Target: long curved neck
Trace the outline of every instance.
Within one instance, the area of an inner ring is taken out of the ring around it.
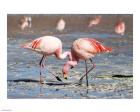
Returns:
[[[67,51],[63,53],[62,54],[62,50],[61,52],[60,50],[56,52],[56,57],[59,59],[65,59],[68,55],[69,60],[72,60],[72,55],[70,51]]]
[[[68,55],[69,61],[80,61],[78,60],[77,59],[72,50],[71,51],[67,51],[63,53],[62,54],[62,50],[60,49],[58,49],[55,54],[58,59],[65,59]]]
[[[71,54],[71,60],[67,61],[64,65],[62,70],[64,78],[65,77],[66,78],[69,71],[71,69],[75,66],[77,65],[79,60],[76,59],[76,57],[72,51],[70,52]]]

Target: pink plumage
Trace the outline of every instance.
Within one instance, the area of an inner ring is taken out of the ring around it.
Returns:
[[[39,64],[41,69],[43,66],[44,68],[44,66],[43,62],[46,57],[51,55],[55,55],[57,59],[65,59],[68,55],[70,61],[71,59],[71,52],[65,51],[67,52],[62,53],[62,43],[60,39],[56,37],[52,36],[42,36],[44,37],[40,37],[34,40],[33,41],[26,44],[22,45],[23,48],[26,48],[34,51],[39,53],[43,55],[42,59],[41,59]],[[41,75],[41,70],[40,73]],[[41,79],[40,80],[41,82]]]
[[[89,59],[95,56],[96,54],[104,52],[111,52],[112,49],[107,47],[103,45],[98,41],[92,38],[82,38],[75,40],[73,43],[72,47],[72,51],[73,55],[76,55],[76,59],[78,56],[78,59],[82,59],[84,60]]]
[[[19,25],[22,31],[23,30],[26,28],[31,28],[31,21],[32,21],[31,17],[27,17],[25,16],[19,20]]]
[[[63,31],[65,28],[66,22],[61,18],[58,22],[56,28],[58,31]]]
[[[78,64],[79,60],[85,60],[86,70],[86,74],[81,78],[81,81],[84,77],[85,75],[86,77],[88,73],[95,67],[93,61],[92,63],[92,59],[91,58],[95,56],[95,55],[99,53],[110,52],[112,51],[112,48],[107,47],[103,45],[98,41],[92,38],[82,38],[75,40],[72,45],[71,52],[72,56],[72,60],[69,61],[65,63],[63,68],[62,70],[64,78],[67,79],[67,75],[69,71],[70,68],[72,68]],[[91,69],[88,72],[87,69],[86,60],[88,60],[89,59],[93,65]],[[88,82],[87,85],[88,87]]]
[[[125,31],[125,22],[121,21],[117,21],[115,25],[115,32],[119,34],[124,35]]]
[[[56,52],[59,48],[60,52],[62,49],[62,44],[61,40],[55,37],[51,36],[42,36],[44,37],[40,37],[36,39],[31,42],[27,43],[28,44],[23,45],[23,48],[31,49],[32,50],[38,52],[42,54],[49,55],[58,53]]]
[[[98,25],[99,24],[101,20],[101,16],[98,16],[94,18],[95,19],[90,20],[88,27],[93,27],[91,26]]]

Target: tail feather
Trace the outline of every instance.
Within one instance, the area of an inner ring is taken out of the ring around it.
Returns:
[[[95,47],[96,47],[97,52],[111,52],[112,50],[112,48],[107,47],[103,45],[98,41],[92,38],[85,38],[83,39],[89,41],[92,46]]]
[[[106,47],[106,52],[112,52],[112,48]]]
[[[96,41],[95,47],[96,45],[98,48],[98,52],[111,52],[112,50],[112,48],[108,47],[105,46],[100,43],[101,42]]]
[[[30,43],[27,43],[20,46],[22,48],[28,48],[26,49],[31,48],[30,44],[31,45]]]

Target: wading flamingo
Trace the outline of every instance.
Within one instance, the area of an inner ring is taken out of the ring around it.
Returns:
[[[63,19],[60,19],[57,24],[56,28],[59,32],[60,31],[64,30],[66,23]]]
[[[71,50],[72,60],[67,61],[64,65],[62,70],[63,74],[63,76],[66,80],[67,79],[67,75],[70,69],[77,65],[80,59],[81,60],[85,60],[86,73],[80,78],[79,83],[80,85],[82,81],[85,76],[86,76],[86,84],[88,87],[88,74],[94,67],[95,69],[95,66],[91,58],[95,56],[96,54],[106,52],[111,52],[112,50],[113,49],[102,45],[101,43],[96,40],[92,38],[80,38],[78,39],[73,42]],[[86,61],[89,60],[90,60],[91,64],[92,62],[92,67],[88,70]]]
[[[44,61],[47,56],[51,55],[55,55],[57,59],[65,59],[68,55],[69,60],[72,60],[71,53],[72,52],[67,51],[62,54],[62,43],[60,39],[56,37],[52,36],[42,36],[44,37],[40,37],[34,40],[33,41],[26,44],[22,45],[23,48],[26,48],[37,52],[43,55],[39,63],[40,67],[40,82],[42,83],[43,81],[41,75],[42,77],[41,68],[44,68]],[[51,74],[55,76],[57,80],[61,81],[61,79],[57,76],[56,76],[53,74]]]
[[[115,27],[115,32],[118,34],[124,35],[125,31],[125,22],[124,22],[120,20],[116,22]]]
[[[93,27],[91,26],[98,25],[99,24],[101,20],[101,16],[98,16],[96,17],[90,21],[88,27]]]
[[[28,27],[29,28],[31,28],[31,21],[32,21],[31,17],[27,17],[25,16],[19,20],[19,25],[21,29],[22,30],[23,30]]]

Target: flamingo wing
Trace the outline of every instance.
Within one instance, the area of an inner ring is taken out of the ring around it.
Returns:
[[[34,51],[36,51],[40,53],[46,53],[44,54],[50,55],[54,53],[56,53],[54,52],[58,49],[61,49],[62,48],[62,44],[61,40],[55,37],[51,36],[43,36],[45,37],[41,37],[34,40],[33,41],[22,46],[24,48],[30,49]]]
[[[112,50],[112,49],[107,47],[103,45],[98,41],[92,38],[84,38],[84,40],[88,41],[93,48],[96,49],[97,53],[104,52],[111,52]]]

